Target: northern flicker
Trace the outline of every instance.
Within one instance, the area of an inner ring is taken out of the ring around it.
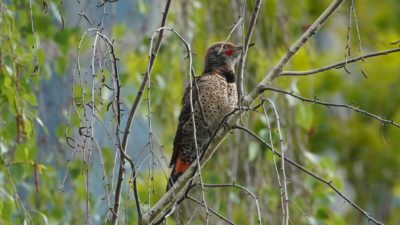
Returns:
[[[193,83],[192,94],[192,100],[196,129],[196,135],[198,150],[199,151],[215,131],[225,115],[233,110],[237,104],[237,92],[234,73],[234,68],[239,59],[242,52],[242,46],[236,46],[228,41],[221,43],[217,43],[208,48],[205,58],[205,65],[203,74],[195,79],[198,90]],[[184,173],[200,153],[196,151],[193,121],[191,114],[190,93],[190,88],[187,86],[182,101],[182,109],[173,145],[173,153],[171,159],[170,166],[172,170],[167,186],[167,190],[171,188],[176,180]]]

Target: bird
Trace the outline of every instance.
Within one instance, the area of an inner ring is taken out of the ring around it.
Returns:
[[[229,42],[217,42],[209,47],[206,52],[203,73],[199,76],[194,78],[191,90],[190,85],[185,89],[182,101],[182,108],[179,119],[175,137],[174,137],[172,158],[169,165],[172,169],[167,185],[167,191],[172,187],[177,180],[190,166],[195,161],[197,156],[200,155],[200,151],[207,141],[217,129],[219,124],[226,114],[232,112],[237,105],[238,100],[235,73],[235,65],[239,60],[242,53],[243,46],[237,46]],[[193,112],[196,130],[196,141],[194,136],[194,126],[191,111],[191,105],[193,108]],[[189,96],[192,91],[192,98]],[[190,99],[192,99],[192,104],[190,103]],[[197,151],[196,148],[196,143],[197,141]]]

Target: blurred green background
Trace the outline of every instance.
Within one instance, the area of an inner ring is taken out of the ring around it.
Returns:
[[[79,44],[87,28],[99,27],[114,42],[122,88],[123,125],[146,70],[151,36],[158,27],[166,1],[152,0],[147,1],[139,0],[107,2],[102,6],[96,1],[69,1],[49,0],[37,1],[0,0],[0,224],[104,224],[112,206],[118,165],[117,151],[107,130],[115,128],[115,122],[105,103],[99,109],[94,131],[100,147],[93,147],[91,155],[83,151],[74,151],[67,145],[65,136],[76,136],[80,126],[78,117],[71,104],[73,98],[79,98],[79,92],[91,87],[77,83],[77,54],[79,46],[82,77],[90,77],[94,35],[89,32]],[[325,179],[329,180],[353,201],[377,219],[389,225],[400,225],[400,129],[347,109],[329,108],[299,101],[287,96],[268,91],[263,96],[271,99],[277,106],[287,155]],[[182,44],[176,36],[166,32],[151,77],[151,116],[154,132],[151,152],[149,146],[146,91],[133,127],[127,151],[139,167],[138,185],[143,208],[146,209],[164,194],[170,156],[184,88],[188,82],[188,61]],[[273,83],[274,87],[294,92],[302,96],[337,103],[352,104],[389,120],[400,121],[400,54],[396,53],[348,65],[349,75],[341,68],[306,77],[280,77]],[[202,172],[204,183],[236,183],[246,187],[257,195],[261,210],[263,224],[281,224],[280,192],[271,153],[255,140],[244,133],[233,131]],[[285,51],[326,8],[331,1],[265,0],[262,5],[252,39],[255,45],[248,53],[245,70],[245,92],[252,90]],[[225,40],[244,10],[244,31],[241,25],[232,35],[230,42],[241,43],[247,30],[255,0],[187,1],[172,1],[166,25],[175,29],[190,43],[195,54],[193,64],[197,75],[202,72],[205,49],[214,42]],[[368,224],[367,218],[348,204],[324,184],[288,165],[286,169],[290,203],[290,224]],[[354,1],[357,20],[352,13],[350,37],[351,57],[359,56],[361,47],[364,54],[399,47],[390,43],[400,40],[400,2],[396,0],[366,1]],[[344,60],[347,43],[350,1],[346,1],[317,34],[296,55],[284,70],[305,70],[320,67]],[[233,188],[211,188],[205,192],[207,204],[237,224],[257,224],[257,214],[254,200],[244,192]],[[136,211],[129,179],[125,179],[119,223],[136,224]],[[261,112],[249,112],[243,119],[246,126],[268,141],[269,133],[265,115]],[[187,204],[192,217],[188,224],[205,224],[205,211],[201,207]],[[109,65],[100,70],[101,59],[109,56],[103,52],[96,59],[96,74],[103,74],[110,80]],[[278,140],[276,119],[268,107],[274,141]],[[210,215],[210,224],[225,224],[220,220]],[[176,224],[175,216],[168,219],[168,224]],[[362,75],[362,67],[368,78]]]

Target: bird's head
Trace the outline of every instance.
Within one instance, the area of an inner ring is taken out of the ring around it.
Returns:
[[[208,48],[205,58],[205,72],[209,72],[214,70],[215,69],[227,69],[233,71],[234,71],[235,64],[239,61],[242,51],[243,47],[241,46],[236,46],[233,44],[229,42],[220,42],[215,44],[214,44]]]

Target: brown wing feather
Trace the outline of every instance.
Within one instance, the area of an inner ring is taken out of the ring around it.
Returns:
[[[183,128],[186,123],[191,119],[190,100],[190,88],[189,86],[185,88],[184,94],[182,100],[182,109],[179,118],[178,125],[173,145],[173,152],[169,166],[172,167],[176,162],[179,155],[180,147],[181,143],[185,137],[185,134]],[[196,96],[196,92],[197,91],[193,90],[193,102],[195,103],[197,98],[194,96]]]

